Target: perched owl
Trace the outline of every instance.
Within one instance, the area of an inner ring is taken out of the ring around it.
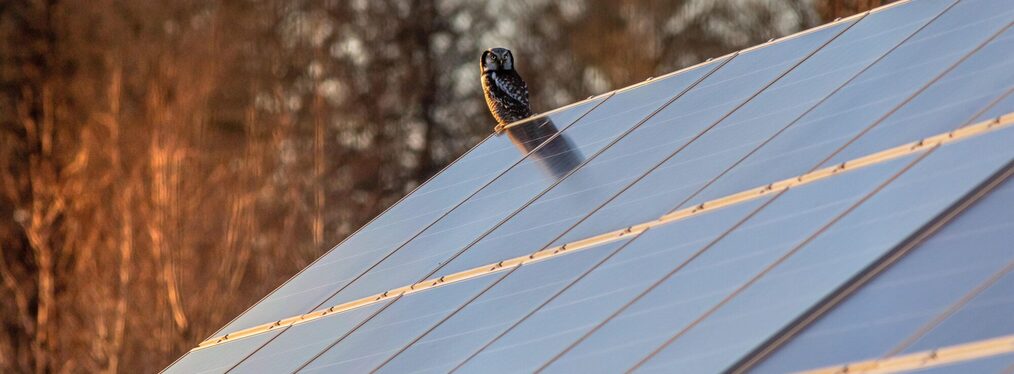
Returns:
[[[495,130],[500,131],[508,124],[531,116],[532,112],[529,103],[527,86],[523,80],[514,68],[514,60],[510,50],[503,48],[492,48],[483,52],[480,63],[481,69],[481,83],[485,98],[492,115],[498,123]]]

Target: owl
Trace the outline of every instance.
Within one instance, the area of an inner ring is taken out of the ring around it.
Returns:
[[[496,131],[501,131],[507,124],[524,119],[532,115],[529,103],[527,86],[515,69],[513,57],[510,50],[503,48],[492,48],[483,52],[480,63],[481,69],[481,84],[487,104],[491,113],[497,122]]]

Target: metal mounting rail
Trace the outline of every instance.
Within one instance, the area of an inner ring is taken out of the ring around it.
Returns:
[[[1014,353],[1014,334],[1000,337],[940,348],[887,358],[856,362],[836,366],[800,372],[808,374],[825,374],[864,373],[871,374],[896,373],[986,358],[999,355]]]

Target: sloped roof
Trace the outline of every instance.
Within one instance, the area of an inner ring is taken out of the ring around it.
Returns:
[[[641,84],[604,94],[510,126],[504,133],[492,135],[174,363],[166,372],[447,372],[552,371],[777,372],[814,369],[907,371],[925,367],[959,372],[1014,365],[1014,250],[1014,184],[1009,182],[1014,154],[1014,10],[1007,0],[920,0],[898,3],[722,57]]]

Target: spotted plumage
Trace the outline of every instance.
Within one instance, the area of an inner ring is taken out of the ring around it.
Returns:
[[[491,113],[497,122],[496,130],[500,131],[508,124],[531,116],[532,112],[529,104],[527,86],[515,69],[512,53],[506,48],[492,48],[483,52],[480,63],[481,69],[481,83],[485,98]]]

